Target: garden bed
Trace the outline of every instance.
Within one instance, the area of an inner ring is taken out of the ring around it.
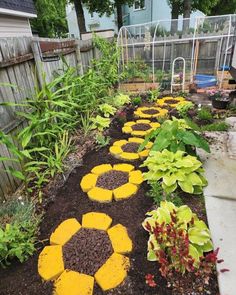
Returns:
[[[191,274],[184,276],[184,281],[177,276],[172,280],[176,282],[176,287],[172,288],[161,275],[158,270],[159,267],[156,262],[147,261],[146,254],[148,235],[144,230],[141,225],[145,217],[146,212],[153,208],[153,202],[151,198],[146,195],[148,188],[147,184],[143,183],[135,196],[125,200],[105,204],[91,201],[81,189],[80,184],[82,177],[91,171],[95,166],[106,163],[111,165],[123,162],[109,154],[109,147],[105,147],[98,151],[92,150],[85,155],[81,166],[74,169],[64,186],[58,190],[56,196],[49,195],[45,201],[46,211],[41,227],[41,233],[40,238],[43,242],[38,244],[38,252],[26,262],[22,264],[15,262],[6,269],[0,269],[1,284],[0,287],[0,295],[51,295],[53,287],[51,283],[46,283],[42,281],[37,271],[37,266],[38,256],[43,247],[49,243],[44,241],[61,222],[68,218],[75,218],[80,222],[83,214],[93,211],[105,213],[112,217],[113,221],[112,225],[120,223],[126,227],[129,235],[133,243],[133,250],[130,255],[131,268],[125,281],[118,287],[104,293],[96,283],[93,295],[108,294],[142,295],[155,294],[165,295],[178,294],[189,294],[202,295],[209,294],[216,295],[219,293],[218,288],[216,274],[211,277],[208,285],[204,285],[200,278],[197,281]],[[199,218],[206,220],[204,200],[196,196],[187,195],[182,193],[183,203],[189,205],[193,212],[198,214]],[[111,146],[114,141],[121,139],[126,139],[130,136],[122,133],[122,125],[115,119],[107,133],[111,138]],[[147,285],[144,278],[148,274],[154,274],[157,285],[154,289]],[[134,120],[133,115],[133,109],[131,108],[126,110],[128,122]],[[131,163],[138,169],[141,161],[136,161]]]

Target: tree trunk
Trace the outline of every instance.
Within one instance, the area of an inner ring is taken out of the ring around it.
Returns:
[[[78,27],[79,25],[80,36],[81,34],[86,32],[86,27],[84,13],[83,9],[82,2],[81,0],[74,0],[74,4],[77,17]]]
[[[122,5],[118,3],[117,4],[116,8],[117,10],[117,19],[118,31],[123,25],[123,20],[122,9]]]
[[[175,3],[173,3],[172,6],[171,16],[172,20],[171,25],[171,34],[175,34],[177,32],[178,28],[178,24],[179,10],[179,5]]]
[[[183,20],[183,33],[187,33],[189,28],[190,22],[189,17],[190,19],[191,11],[191,0],[184,0],[184,4],[183,9],[184,9],[183,18],[188,18],[187,20]]]

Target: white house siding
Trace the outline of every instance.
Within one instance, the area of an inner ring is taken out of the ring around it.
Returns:
[[[28,36],[32,36],[32,33],[30,25],[28,18],[21,17],[11,16],[0,14],[0,37],[9,37]]]

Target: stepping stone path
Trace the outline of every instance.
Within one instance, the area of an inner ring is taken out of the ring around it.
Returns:
[[[208,221],[215,248],[220,247],[219,258],[224,260],[222,264],[217,264],[219,288],[221,295],[235,295],[236,263],[236,254],[235,250],[236,240],[236,159],[236,118],[232,119],[228,118],[226,121],[231,124],[231,131],[227,132],[207,132],[206,135],[210,140],[211,154],[207,154],[199,150],[198,153],[200,157],[204,162],[205,174],[208,181],[208,185],[204,191],[205,199]],[[229,269],[229,272],[221,272],[220,269]]]

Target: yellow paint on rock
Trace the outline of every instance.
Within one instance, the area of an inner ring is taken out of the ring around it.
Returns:
[[[54,285],[55,289],[54,294],[57,295],[92,295],[93,293],[94,282],[94,278],[91,276],[73,271],[65,270],[61,275],[56,281]]]
[[[96,184],[96,182],[98,177],[99,176],[91,173],[90,173],[86,175],[82,178],[82,179],[80,184],[83,191],[83,192],[87,192],[93,188]]]
[[[114,252],[121,254],[125,254],[131,252],[132,250],[132,242],[128,235],[127,228],[120,224],[118,224],[114,226],[107,231],[112,244],[112,245]]]
[[[46,246],[42,251],[39,256],[38,263],[38,272],[39,274],[45,281],[54,280],[61,275],[61,274],[64,270],[64,264],[63,259],[62,246]]]
[[[112,166],[109,164],[101,164],[103,165],[99,165],[95,167],[90,171],[95,174],[100,175],[109,171],[112,170]]]
[[[119,187],[114,190],[113,191],[115,200],[121,200],[126,199],[136,194],[138,189],[139,188],[135,185],[131,183],[127,183]]]
[[[132,131],[132,127],[128,126],[124,126],[122,129],[122,132],[125,133],[131,133]]]
[[[134,170],[135,167],[133,165],[129,164],[115,164],[113,167],[114,171],[115,170],[126,172],[129,172],[133,170]]]
[[[123,151],[120,146],[111,146],[109,149],[109,150],[111,154],[116,156],[117,155],[121,154]]]
[[[116,141],[112,144],[115,146],[120,146],[120,147],[128,142],[126,141],[128,140],[118,140],[120,141]]]
[[[94,212],[90,212],[88,213],[83,215],[82,220],[82,226],[86,228],[90,228],[102,230],[107,230],[110,226],[112,222],[112,220],[108,215],[104,213]]]
[[[140,144],[143,143],[144,140],[140,138],[130,137],[128,140],[129,142],[140,143]]]
[[[151,127],[150,125],[150,129],[149,129],[145,131],[136,131],[138,130],[132,131],[132,133],[131,134],[135,136],[138,136],[143,137],[150,133],[151,129]]]
[[[74,218],[70,218],[72,219],[68,219],[62,222],[51,235],[50,238],[50,244],[53,245],[64,245],[81,227],[80,223]]]
[[[129,182],[132,184],[139,185],[143,182],[143,178],[142,173],[140,170],[134,170],[136,171],[131,171],[129,174]]]
[[[133,153],[123,152],[120,156],[121,158],[127,160],[131,161],[138,160],[139,158],[139,154],[135,153]]]
[[[112,200],[112,191],[110,190],[104,189],[99,187],[95,187],[88,192],[88,197],[93,201],[97,201],[102,203],[111,202]]]
[[[105,263],[97,272],[95,275],[95,279],[98,284],[102,289],[104,291],[111,289],[116,287],[123,282],[123,281],[127,276],[127,272],[130,266],[129,258],[117,253],[113,253],[110,257]]]
[[[139,123],[145,124],[149,124],[152,122],[149,120],[143,119],[145,120],[139,119],[141,120],[137,120],[136,123],[141,124]]]

